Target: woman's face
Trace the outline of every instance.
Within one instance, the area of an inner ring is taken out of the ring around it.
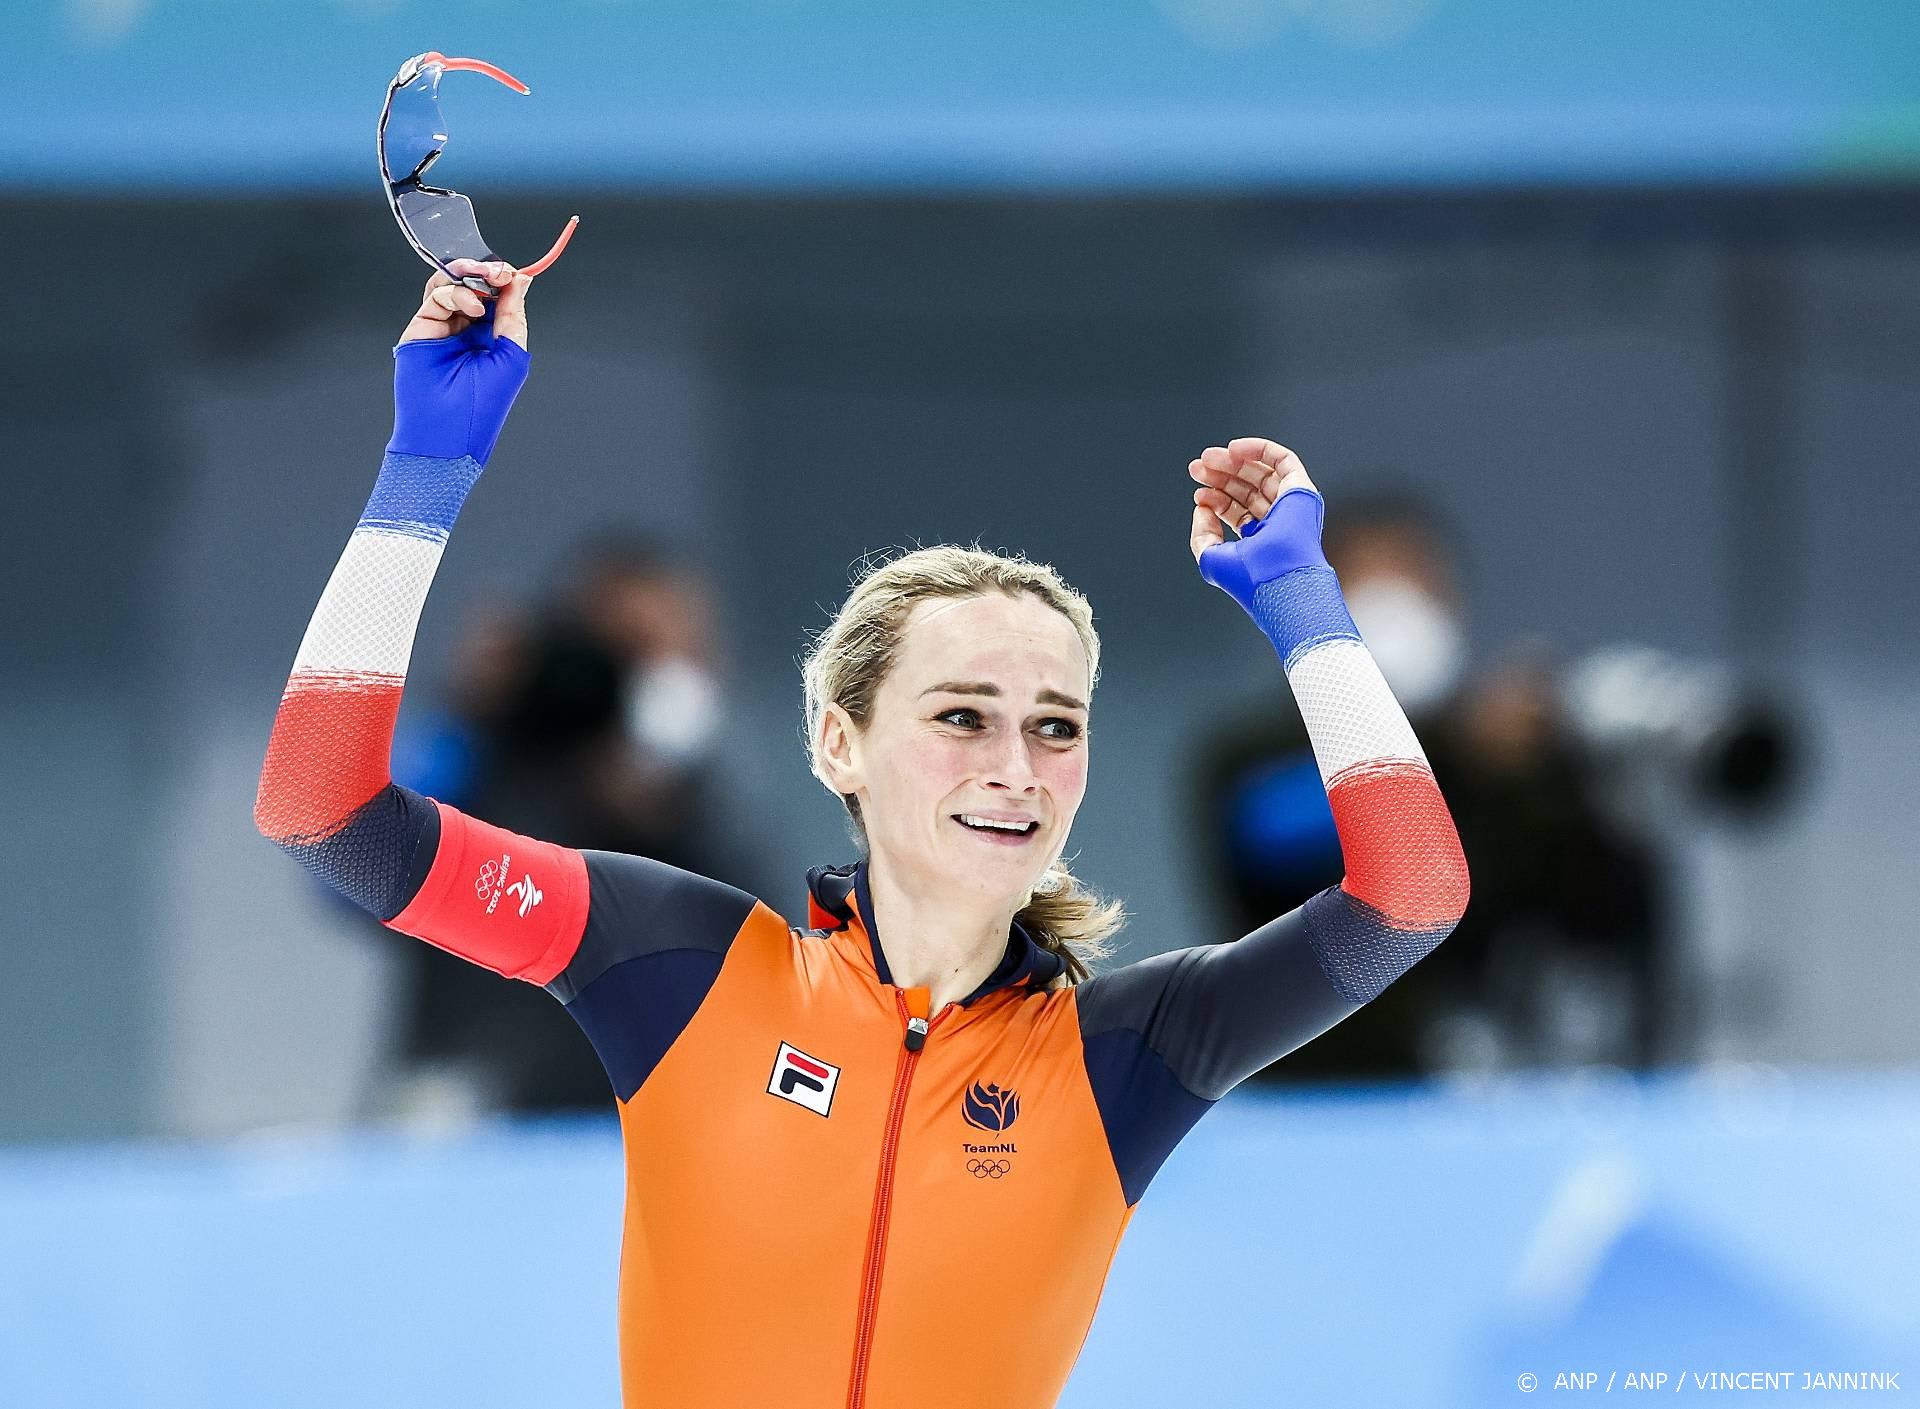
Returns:
[[[997,591],[976,597],[921,601],[911,611],[892,670],[881,686],[865,733],[845,727],[845,713],[835,709],[846,766],[840,791],[856,793],[872,851],[905,882],[924,892],[963,892],[1009,905],[1020,901],[1063,849],[1088,778],[1089,661],[1078,634],[1067,618],[1027,592],[1012,597]],[[963,815],[1034,823],[1029,836],[975,829],[957,819]],[[837,725],[829,724],[829,753]]]

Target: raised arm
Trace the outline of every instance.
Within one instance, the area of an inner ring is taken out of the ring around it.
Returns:
[[[382,922],[510,978],[540,984],[561,1001],[593,1042],[620,1100],[630,1099],[691,1019],[716,979],[732,941],[756,914],[763,925],[783,924],[751,894],[642,855],[565,848],[500,828],[392,782],[389,765],[392,737],[418,619],[454,521],[490,455],[529,367],[525,297],[529,278],[504,267],[455,260],[455,272],[485,273],[499,294],[488,301],[437,273],[395,350],[395,425],[374,490],[311,620],[280,705],[262,771],[255,809],[258,830]]]
[[[1240,1081],[1325,1031],[1377,995],[1452,932],[1468,901],[1468,873],[1457,834],[1421,746],[1348,615],[1336,576],[1320,550],[1323,503],[1293,452],[1268,440],[1244,439],[1210,449],[1189,467],[1197,481],[1191,544],[1203,577],[1237,600],[1272,642],[1299,705],[1338,830],[1346,874],[1342,882],[1236,941],[1172,951],[1093,977],[1077,996],[1089,1070],[1130,1203],[1136,1199],[1175,1143],[1211,1103]],[[1223,543],[1222,522],[1238,528],[1239,540]]]
[[[509,976],[544,983],[565,964],[585,917],[586,879],[580,854],[490,827],[392,781],[389,764],[394,728],[420,615],[455,519],[488,460],[530,366],[525,301],[529,278],[500,265],[460,261],[461,272],[484,273],[499,292],[488,299],[436,272],[395,349],[395,423],[372,494],[310,620],[279,707],[261,773],[254,814],[257,828],[321,879],[386,923]],[[445,914],[423,887],[439,858],[444,873],[456,850],[474,855],[473,887],[486,877],[488,892],[470,915]]]
[[[1202,575],[1242,604],[1274,647],[1301,712],[1338,831],[1346,874],[1341,883],[1302,905],[1302,931],[1334,989],[1354,1005],[1369,1001],[1446,937],[1464,912],[1469,893],[1465,855],[1423,750],[1347,613],[1336,576],[1320,550],[1323,502],[1294,453],[1270,441],[1249,439],[1211,450],[1190,468],[1204,486],[1196,492],[1193,542]],[[1241,536],[1234,544],[1222,543],[1220,519],[1234,523]]]

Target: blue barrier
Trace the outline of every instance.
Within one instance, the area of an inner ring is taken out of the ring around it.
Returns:
[[[1385,1088],[1284,1095],[1242,1087],[1206,1117],[1160,1173],[1127,1235],[1063,1408],[1384,1404],[1410,1409],[1525,1403],[1520,1375],[1564,1396],[1574,1375],[1663,1374],[1672,1393],[1676,1374],[1786,1373],[1791,1403],[1838,1402],[1800,1387],[1809,1372],[1896,1373],[1904,1393],[1920,1387],[1920,1075],[1742,1069],[1633,1080],[1614,1073],[1529,1077],[1455,1088]],[[203,1148],[160,1144],[0,1151],[0,1404],[27,1409],[459,1406],[617,1405],[615,1284],[622,1191],[617,1129],[611,1120],[494,1125],[446,1139],[365,1130],[332,1137],[286,1134]],[[969,1295],[1019,1299],[987,1276]]]
[[[432,48],[478,51],[531,84],[530,98],[456,75],[444,90],[453,142],[435,177],[476,193],[507,188],[1005,188],[1189,189],[1422,183],[1776,181],[1913,176],[1920,163],[1920,8],[1908,0],[1772,0],[1762,7],[1623,0],[1574,7],[1517,0],[935,0],[913,5],[822,5],[790,0],[552,0],[537,7],[494,2],[468,15],[425,0],[318,0],[302,7],[193,0],[9,0],[0,19],[8,82],[0,87],[0,189],[97,191],[155,188],[377,191],[372,137],[386,83],[406,56]]]

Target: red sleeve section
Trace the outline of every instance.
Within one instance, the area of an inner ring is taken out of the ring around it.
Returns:
[[[585,859],[579,851],[530,838],[483,822],[436,800],[442,830],[432,868],[412,901],[386,924],[505,976],[544,986],[566,968],[584,935],[590,899]]]
[[[1457,923],[1469,899],[1467,866],[1453,822],[1431,772],[1422,765],[1394,764],[1351,769],[1335,777],[1328,791],[1347,871],[1342,887],[1350,894],[1371,904],[1393,928],[1423,930]]]
[[[398,677],[357,677],[296,672],[284,693],[273,726],[256,799],[255,820],[261,833],[276,840],[318,841],[337,832],[348,823],[355,811],[390,783],[389,754],[403,689]]]

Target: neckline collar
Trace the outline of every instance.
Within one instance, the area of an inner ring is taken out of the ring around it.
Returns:
[[[868,863],[864,860],[841,866],[814,866],[807,871],[809,927],[835,931],[855,927],[865,935],[874,970],[881,984],[894,984],[873,916],[873,908],[868,883]],[[1011,924],[1006,952],[997,966],[970,995],[958,1001],[963,1008],[1003,988],[1024,984],[1038,990],[1047,987],[1066,967],[1060,955],[1038,944],[1017,919]]]

